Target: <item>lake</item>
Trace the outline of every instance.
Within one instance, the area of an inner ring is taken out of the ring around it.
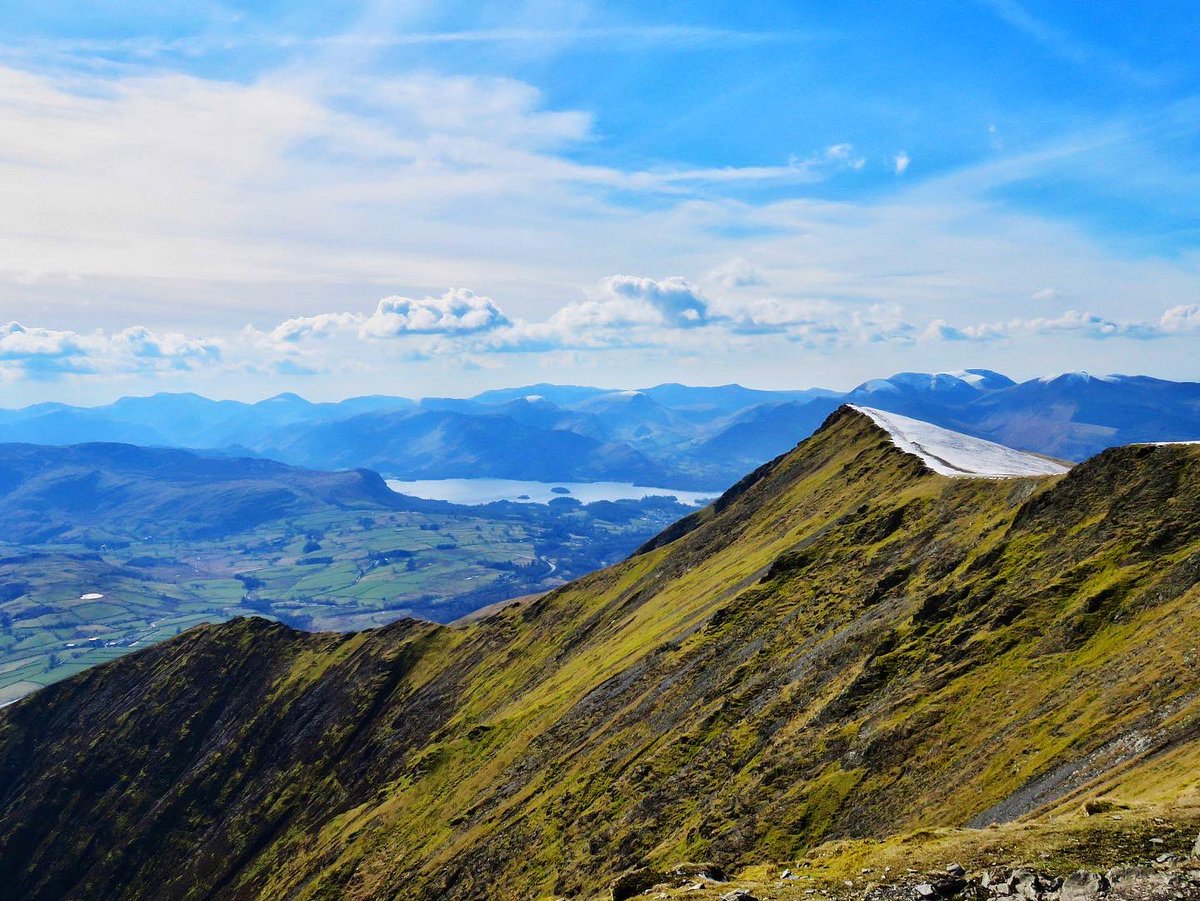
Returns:
[[[572,482],[541,482],[488,478],[475,479],[405,480],[387,479],[387,485],[396,492],[425,499],[442,500],[465,505],[476,505],[499,501],[546,503],[557,497],[572,497],[583,503],[605,500],[638,499],[648,495],[673,496],[685,505],[698,505],[715,499],[720,492],[705,492],[638,486],[629,483],[609,482],[576,483]],[[555,488],[566,489],[568,493],[554,492]]]

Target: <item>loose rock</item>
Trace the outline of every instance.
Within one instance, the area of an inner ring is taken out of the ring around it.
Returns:
[[[1064,880],[1059,897],[1061,901],[1093,901],[1110,888],[1109,880],[1102,874],[1081,870],[1073,873]]]

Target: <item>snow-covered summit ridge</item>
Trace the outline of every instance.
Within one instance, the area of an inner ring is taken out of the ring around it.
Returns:
[[[867,416],[890,435],[894,444],[901,450],[919,457],[929,469],[942,475],[960,477],[1006,478],[1057,475],[1067,472],[1069,467],[1055,461],[897,414],[851,404],[853,409]]]

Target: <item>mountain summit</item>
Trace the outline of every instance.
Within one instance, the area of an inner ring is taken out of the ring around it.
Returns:
[[[897,414],[853,404],[852,408],[870,417],[873,422],[888,433],[897,447],[918,457],[934,472],[947,476],[1004,478],[1045,475],[1061,475],[1068,471],[1068,466],[1038,455],[1014,450],[1001,445]]]
[[[194,628],[175,639],[45,689],[0,714],[0,882],[21,898],[431,898],[593,897],[631,868],[705,859],[726,870],[792,861],[829,839],[881,839],[929,828],[1003,823],[1025,815],[1058,815],[1101,793],[1131,808],[1177,798],[1200,766],[1200,669],[1194,664],[1200,615],[1200,446],[1116,447],[1061,474],[950,477],[931,469],[924,432],[916,454],[897,446],[908,425],[884,429],[870,413],[842,406],[811,436],[625,562],[460,628],[408,621],[353,635],[307,634],[253,618]],[[1069,867],[1091,845],[1084,843],[1044,866]]]

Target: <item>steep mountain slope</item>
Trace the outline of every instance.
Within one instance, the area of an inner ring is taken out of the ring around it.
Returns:
[[[730,869],[764,860],[785,860],[830,837],[882,836],[913,827],[998,821],[1060,803],[1095,783],[1130,796],[1171,794],[1200,755],[1200,669],[1195,666],[1200,603],[1200,447],[1141,447],[1113,449],[1061,476],[996,479],[940,476],[902,449],[867,415],[844,407],[798,449],[756,470],[723,498],[630,560],[461,629],[406,622],[358,635],[306,635],[252,619],[192,630],[172,641],[49,688],[0,714],[0,882],[29,898],[75,897],[458,898],[596,895],[614,874],[633,866],[709,857]]]

